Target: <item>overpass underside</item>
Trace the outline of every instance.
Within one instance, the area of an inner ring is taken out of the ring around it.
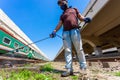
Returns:
[[[107,4],[103,7],[93,19],[92,22],[84,27],[83,27],[82,31],[81,35],[82,34],[84,44],[83,45],[84,49],[86,53],[92,53],[95,49],[99,47],[100,48],[103,50],[103,49],[107,49],[112,47],[116,47],[119,48],[120,46],[120,9],[119,11],[120,5],[120,0],[109,0]]]

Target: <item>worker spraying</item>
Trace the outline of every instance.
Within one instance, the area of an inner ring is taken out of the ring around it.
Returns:
[[[85,17],[80,14],[78,10],[79,9],[73,8],[68,6],[68,4],[67,0],[58,0],[58,4],[63,11],[62,16],[61,14],[60,19],[57,26],[56,27],[50,35],[51,38],[54,38],[56,35],[56,33],[61,27],[63,24],[63,35],[62,33],[63,39],[63,44],[65,51],[65,59],[66,63],[65,68],[67,69],[65,73],[64,71],[61,75],[62,77],[66,77],[72,75],[73,75],[72,59],[72,42],[74,46],[77,53],[78,61],[79,59],[80,68],[80,72],[81,74],[85,72],[86,72],[86,68],[87,68],[85,56],[82,45],[82,41],[80,32],[79,27],[78,20],[83,21],[86,23],[88,23],[92,20],[88,17]]]

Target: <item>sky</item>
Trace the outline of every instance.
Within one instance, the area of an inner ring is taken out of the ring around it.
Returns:
[[[60,17],[60,16],[62,13],[63,12],[57,4],[57,0],[0,0],[0,7],[7,15],[22,31],[34,42],[49,37],[49,35],[55,28],[59,21]],[[46,40],[40,42],[36,44],[41,51],[50,59],[53,60],[62,46],[63,44],[62,39],[56,36],[55,38],[50,38]],[[68,5],[74,7],[78,9],[80,13],[84,12],[84,11],[88,4],[90,0],[68,0]],[[57,33],[58,35],[62,36],[62,27]]]

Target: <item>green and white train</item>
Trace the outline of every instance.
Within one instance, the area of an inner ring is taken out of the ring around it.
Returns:
[[[43,53],[37,46],[33,44],[28,46],[29,43],[33,43],[32,42],[20,29],[6,14],[0,9],[0,56],[4,56],[15,57],[19,57],[33,59],[38,59],[44,61],[48,61],[48,59],[44,53],[43,55]]]
[[[29,47],[27,46],[23,43],[11,35],[7,32],[1,28],[0,29],[0,55],[11,55],[15,57],[22,57],[32,59],[38,59],[45,60],[45,58],[34,50],[33,50]]]

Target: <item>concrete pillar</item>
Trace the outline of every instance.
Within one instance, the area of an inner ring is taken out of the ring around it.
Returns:
[[[101,55],[102,54],[102,50],[100,46],[96,46],[94,49],[95,55]]]
[[[118,52],[120,53],[120,47],[117,47]]]

